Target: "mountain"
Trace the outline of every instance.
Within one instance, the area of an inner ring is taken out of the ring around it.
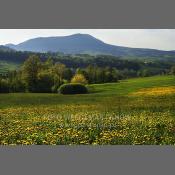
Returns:
[[[68,36],[48,37],[42,37],[31,39],[16,45],[12,44],[5,45],[13,49],[20,51],[44,52],[62,52],[66,54],[96,54],[94,55],[100,54],[104,54],[117,56],[121,56],[152,57],[163,57],[167,56],[175,58],[175,51],[165,51],[153,49],[132,48],[126,47],[118,46],[107,44],[98,39],[94,38],[93,36],[86,34],[76,34]]]

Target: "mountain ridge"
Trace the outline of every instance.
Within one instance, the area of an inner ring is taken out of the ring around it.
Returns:
[[[119,46],[108,44],[88,34],[83,34],[77,33],[79,34],[75,34],[66,36],[63,36],[39,37],[30,39],[16,45],[12,44],[8,44],[4,46],[20,51],[44,52],[62,52],[66,54],[90,54],[94,55],[101,54],[117,56],[148,56],[154,57],[155,56],[161,57],[162,56],[168,55],[173,56],[175,57],[175,51],[168,51],[155,49],[145,48],[132,48],[123,46]]]

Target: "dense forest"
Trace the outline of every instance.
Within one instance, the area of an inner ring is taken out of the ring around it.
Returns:
[[[12,71],[12,70],[0,75],[0,92],[57,92],[59,87],[63,84],[71,82],[85,84],[102,83],[117,82],[118,80],[135,77],[143,77],[157,75],[171,74],[175,72],[174,68],[175,64],[175,60],[167,61],[166,59],[142,58],[128,58],[118,57],[107,55],[91,55],[85,54],[67,55],[59,52],[55,53],[50,52],[46,53],[23,52],[19,51],[15,51],[11,49],[8,50],[1,47],[0,52],[0,61],[11,62],[20,65],[17,69]]]

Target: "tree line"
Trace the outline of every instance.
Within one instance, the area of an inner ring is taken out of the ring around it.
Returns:
[[[88,66],[88,67],[84,69],[78,68],[76,69],[72,68],[68,68],[65,64],[58,62],[54,62],[52,58],[50,57],[45,61],[41,61],[40,57],[36,55],[32,55],[25,61],[19,70],[11,71],[5,76],[1,76],[0,81],[0,92],[57,92],[58,89],[62,84],[70,82],[75,83],[83,83],[81,84],[93,83],[118,82],[118,73],[116,69],[110,68],[109,67],[101,68],[92,66]]]
[[[170,68],[165,64],[161,69],[159,65],[156,68],[155,63],[145,63],[130,61],[120,61],[120,59],[117,60],[112,57],[107,60],[106,56],[102,57],[97,57],[93,60],[95,64],[92,64],[91,59],[84,60],[84,63],[90,63],[80,67],[76,66],[67,66],[65,62],[69,60],[70,58],[64,59],[62,61],[53,59],[49,56],[46,60],[42,60],[38,55],[30,55],[29,57],[22,65],[19,69],[14,71],[10,71],[7,75],[0,75],[0,93],[9,92],[36,92],[49,93],[51,92],[56,93],[61,85],[69,82],[76,83],[86,84],[99,83],[103,83],[116,82],[119,80],[128,78],[132,77],[136,77],[149,76],[157,74],[165,74],[170,73]],[[174,74],[174,66],[172,66],[171,72]],[[78,62],[76,56],[76,59],[71,58],[71,61],[69,63],[73,60]],[[127,64],[129,66],[123,66]],[[83,60],[81,58],[78,60]],[[80,61],[79,64],[82,62]]]

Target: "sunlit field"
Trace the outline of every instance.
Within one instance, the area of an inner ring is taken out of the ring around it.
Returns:
[[[0,94],[0,145],[12,145],[21,144],[25,145],[38,144],[66,145],[81,144],[104,145],[110,144],[131,145],[142,144],[151,145],[175,145],[175,76],[156,76],[154,77],[129,79],[121,81],[117,83],[98,84],[88,85],[89,93],[84,95],[71,95],[28,93],[22,93]]]

